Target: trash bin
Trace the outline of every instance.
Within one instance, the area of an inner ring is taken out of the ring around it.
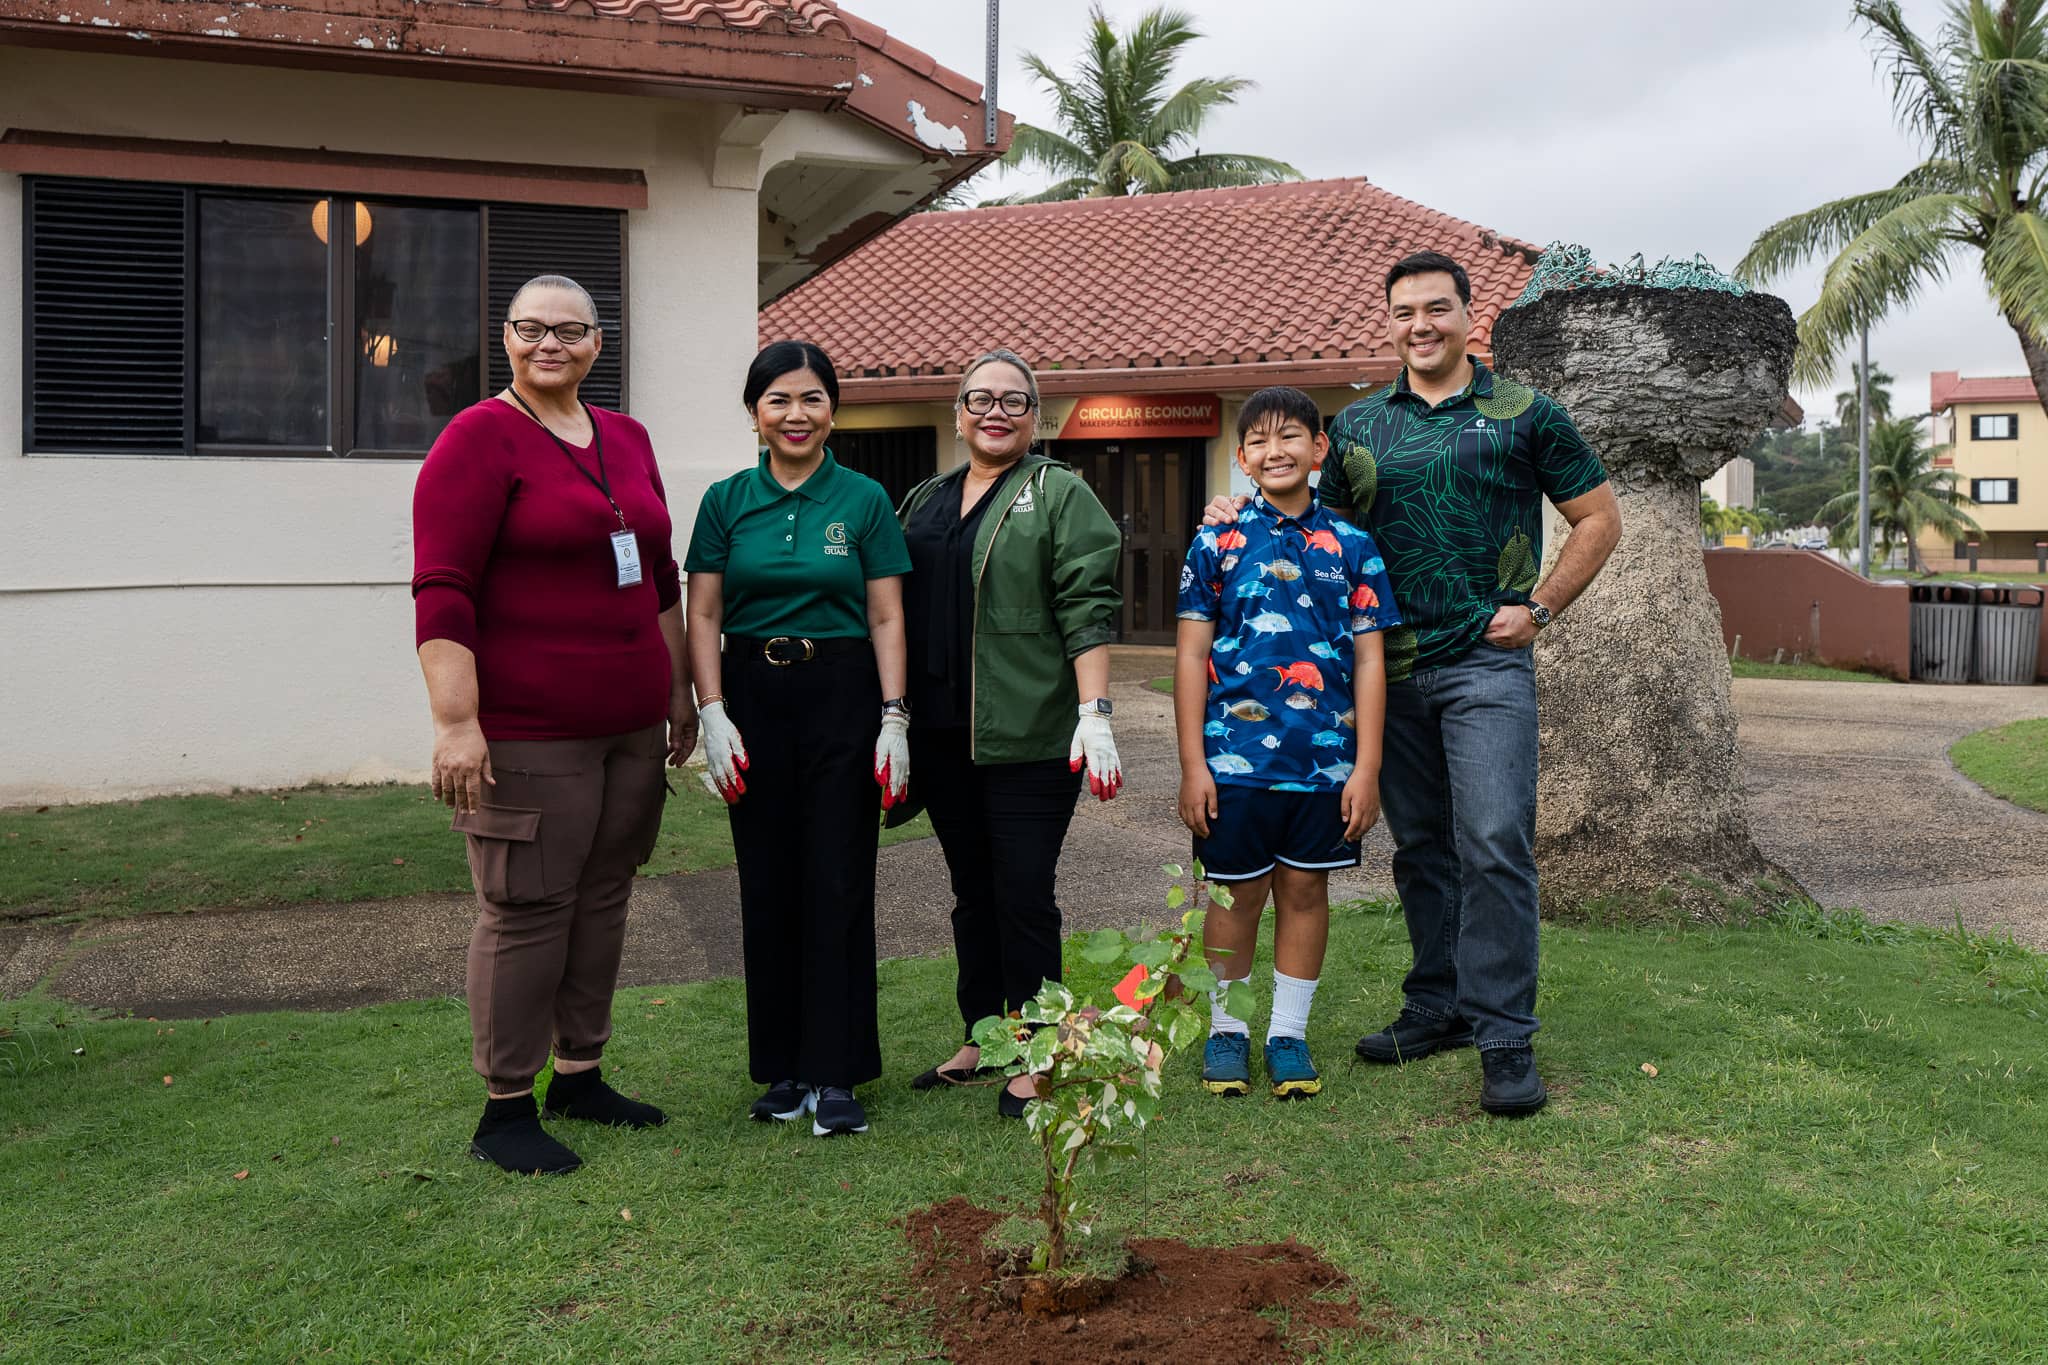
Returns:
[[[2040,588],[2024,585],[1986,585],[1976,590],[1974,634],[1975,680],[1989,684],[2026,685],[2034,681],[2040,641],[2044,591]]]
[[[1976,607],[1975,594],[1969,584],[1917,584],[1911,591],[1910,618],[1910,677],[1915,681],[1965,684],[1972,679]]]

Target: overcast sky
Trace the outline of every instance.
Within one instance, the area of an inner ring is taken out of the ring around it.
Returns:
[[[1764,225],[1831,199],[1888,185],[1922,156],[1892,122],[1890,96],[1845,0],[1271,0],[1180,0],[1206,36],[1186,51],[1176,76],[1239,74],[1259,83],[1205,128],[1203,149],[1274,155],[1314,178],[1362,175],[1393,193],[1536,244],[1582,242],[1603,260],[1699,253],[1728,271]],[[1871,332],[1872,360],[1897,376],[1898,411],[1926,408],[1929,371],[2024,375],[2018,343],[1989,304],[1973,256],[1958,256],[1953,278]],[[999,104],[1025,121],[1051,126],[1051,108],[1017,60],[1026,49],[1067,70],[1081,51],[1087,0],[1005,0]],[[982,0],[845,0],[846,7],[979,80],[986,64]],[[1817,292],[1818,270],[1773,285],[1799,313]],[[1931,40],[1944,10],[1941,0],[1905,0],[1909,20]],[[976,186],[983,196],[1036,187],[1040,180],[987,175]],[[1833,410],[1832,391],[1848,382],[1846,356],[1838,386],[1797,396],[1810,414]],[[1107,0],[1105,8],[1120,26],[1152,6],[1145,0]]]

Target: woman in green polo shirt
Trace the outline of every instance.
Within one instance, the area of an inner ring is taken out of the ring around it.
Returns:
[[[874,933],[877,797],[887,804],[901,797],[909,778],[902,578],[911,564],[886,494],[876,481],[838,465],[825,444],[838,403],[837,376],[826,354],[810,342],[780,341],[761,350],[748,371],[742,400],[764,444],[755,466],[711,486],[702,500],[685,564],[692,664],[708,765],[728,804],[740,884],[751,1075],[769,1088],[751,1108],[755,1118],[788,1122],[810,1112],[816,1135],[865,1132],[868,1123],[853,1088],[880,1075]]]

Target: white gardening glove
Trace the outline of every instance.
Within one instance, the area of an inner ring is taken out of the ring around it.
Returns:
[[[708,767],[720,794],[727,804],[735,804],[746,791],[742,774],[748,767],[748,758],[739,733],[727,715],[724,701],[719,698],[699,708],[703,743]]]
[[[902,802],[906,795],[910,778],[910,762],[907,738],[909,716],[902,711],[890,710],[883,713],[874,752],[874,776],[882,791],[882,806],[886,810]]]
[[[1123,775],[1109,720],[1087,705],[1079,708],[1079,721],[1069,750],[1070,771],[1080,771],[1085,760],[1090,791],[1104,802],[1114,799],[1123,784]]]

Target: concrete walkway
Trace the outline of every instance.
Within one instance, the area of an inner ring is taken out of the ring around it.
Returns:
[[[2048,949],[2048,818],[1991,798],[1948,767],[1944,750],[1959,735],[2018,717],[2048,715],[2048,690],[1740,681],[1735,687],[1747,781],[1758,842],[1827,905],[1864,907],[1884,917],[1950,924],[1959,910],[1971,929],[2009,931],[2024,942]],[[474,901],[452,893],[367,903],[149,917],[71,927],[0,924],[0,998],[21,995],[41,982],[67,1001],[169,1018],[273,1008],[323,1009],[459,993]],[[1161,863],[1188,859],[1188,839],[1173,810],[1178,783],[1169,699],[1142,684],[1170,670],[1170,650],[1119,649],[1112,687],[1128,789],[1111,804],[1082,803],[1062,858],[1059,885],[1070,931],[1163,918]],[[670,983],[740,973],[736,875],[728,870],[639,881],[622,979],[628,984]],[[885,957],[948,951],[950,898],[941,851],[929,838],[882,851],[878,874],[878,949]],[[1391,895],[1390,842],[1380,827],[1368,836],[1364,868],[1333,879],[1333,896]]]

